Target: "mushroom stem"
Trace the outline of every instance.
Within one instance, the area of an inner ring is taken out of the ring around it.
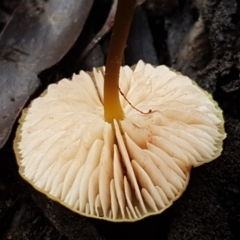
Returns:
[[[119,88],[118,84],[119,80],[119,74],[124,52],[125,47],[131,24],[134,12],[134,9],[136,5],[136,0],[118,0],[118,4],[111,39],[109,52],[107,58],[105,75],[104,86],[104,115],[105,121],[112,123],[114,118],[119,120],[124,119],[124,113],[120,103],[119,96]]]

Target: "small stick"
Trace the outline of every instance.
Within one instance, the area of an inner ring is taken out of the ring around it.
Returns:
[[[91,41],[84,50],[80,56],[79,61],[83,61],[84,59],[87,55],[98,43],[108,32],[112,29],[116,12],[117,6],[117,4],[118,0],[114,0],[110,11],[108,17],[103,26],[101,29]]]

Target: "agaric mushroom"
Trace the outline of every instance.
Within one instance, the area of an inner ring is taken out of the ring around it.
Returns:
[[[57,201],[73,211],[86,216],[104,219],[112,221],[135,221],[151,215],[160,213],[170,206],[185,190],[189,181],[190,169],[213,160],[221,154],[223,140],[225,136],[222,112],[216,103],[209,94],[198,87],[192,80],[175,72],[164,66],[154,67],[141,61],[135,66],[131,68],[127,66],[121,68],[120,72],[119,85],[122,95],[120,96],[118,87],[118,69],[110,74],[108,70],[117,69],[116,65],[109,69],[109,62],[113,64],[109,56],[104,80],[104,68],[94,69],[92,74],[81,71],[79,75],[74,75],[72,81],[64,79],[57,84],[53,84],[38,98],[32,101],[29,107],[23,111],[16,137],[14,147],[21,176],[29,182],[32,186],[52,199]],[[118,51],[119,60],[117,65],[121,64],[121,55]],[[124,1],[119,1],[119,8],[124,5]],[[110,81],[113,75],[117,76]]]

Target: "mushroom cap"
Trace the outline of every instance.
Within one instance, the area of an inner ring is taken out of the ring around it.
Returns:
[[[51,84],[45,92],[38,98],[32,101],[29,107],[23,111],[14,144],[20,174],[25,179],[35,188],[49,197],[70,209],[82,215],[113,221],[135,221],[150,215],[159,214],[170,206],[175,200],[179,198],[186,188],[189,180],[191,168],[213,160],[221,154],[223,141],[226,136],[224,129],[224,122],[221,109],[208,93],[200,88],[190,79],[175,72],[164,66],[154,67],[139,60],[137,65],[131,68],[127,66],[121,68],[120,73],[119,86],[128,101],[121,95],[120,99],[125,115],[125,120],[116,120],[111,124],[104,120],[103,99],[104,68],[94,69],[92,73],[81,71],[79,75],[74,75],[72,81],[64,79],[55,84]]]

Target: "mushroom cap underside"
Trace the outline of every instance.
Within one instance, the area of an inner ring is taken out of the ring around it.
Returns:
[[[125,97],[120,94],[120,100],[125,116],[125,120],[114,120],[112,124],[104,121],[103,102],[103,96],[104,68],[94,69],[92,74],[81,71],[79,75],[74,75],[72,81],[64,79],[57,84],[51,84],[41,96],[33,101],[23,112],[15,139],[14,146],[21,176],[39,191],[74,211],[82,215],[114,221],[135,221],[151,215],[160,213],[170,206],[186,189],[190,175],[190,169],[213,160],[221,154],[223,139],[226,137],[222,112],[216,103],[209,94],[201,89],[189,78],[176,73],[165,66],[154,67],[139,60],[137,65],[132,68],[126,66],[121,68],[119,83],[120,88]]]

